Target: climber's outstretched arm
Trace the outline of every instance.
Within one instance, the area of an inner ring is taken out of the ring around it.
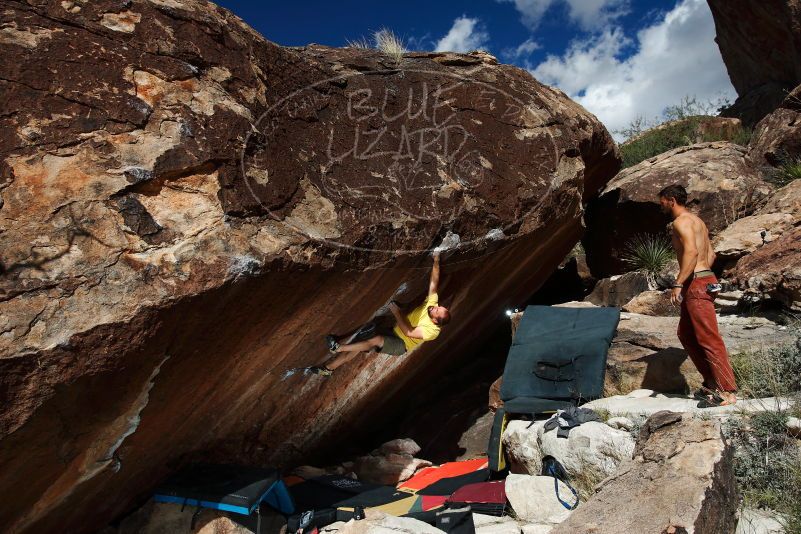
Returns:
[[[433,264],[431,273],[430,278],[429,290],[428,294],[430,295],[438,292],[439,283],[440,275],[440,252],[436,250],[433,254]]]

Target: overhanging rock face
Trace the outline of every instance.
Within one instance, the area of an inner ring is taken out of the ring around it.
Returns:
[[[521,69],[498,65],[488,54],[410,54],[398,61],[375,51],[318,47],[283,48],[269,42],[226,11],[206,2],[0,2],[0,55],[0,97],[0,435],[0,523],[12,532],[91,531],[125,510],[179,463],[193,456],[280,465],[292,463],[360,418],[376,412],[417,374],[455,358],[479,341],[497,315],[535,290],[577,240],[581,232],[582,201],[594,195],[618,170],[620,160],[610,136],[595,118],[558,91],[542,86]],[[314,364],[325,356],[322,336],[355,328],[393,295],[409,303],[421,297],[429,263],[427,252],[449,230],[461,236],[462,246],[447,262],[441,291],[455,318],[437,341],[404,358],[374,357],[341,368],[329,381],[286,374],[287,369]]]

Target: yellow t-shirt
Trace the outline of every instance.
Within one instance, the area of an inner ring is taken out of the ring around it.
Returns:
[[[403,342],[408,352],[426,341],[430,341],[438,337],[441,328],[433,322],[428,314],[428,307],[433,306],[438,306],[438,295],[435,293],[428,296],[422,305],[416,308],[407,315],[408,320],[412,328],[421,327],[423,334],[423,339],[410,338],[403,334],[400,328],[396,325],[393,330],[394,334],[398,336]]]

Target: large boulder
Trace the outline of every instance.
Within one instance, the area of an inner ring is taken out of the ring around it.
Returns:
[[[801,3],[797,0],[768,0],[757,2],[733,2],[729,0],[708,0],[716,27],[716,39],[731,81],[739,96],[734,106],[728,113],[742,118],[744,123],[750,126],[775,109],[789,91],[801,82],[801,9]]]
[[[433,462],[413,457],[422,450],[417,443],[410,439],[396,439],[385,443],[368,455],[357,457],[353,463],[353,470],[358,479],[368,483],[388,485],[395,485],[408,479],[417,471],[422,468],[431,466]]]
[[[665,187],[678,182],[688,190],[690,208],[704,220],[713,236],[739,218],[749,215],[760,207],[772,189],[763,181],[759,172],[748,161],[745,148],[728,142],[713,142],[681,147],[654,157],[622,171],[609,183],[598,198],[589,204],[586,215],[587,231],[582,241],[587,255],[587,262],[593,274],[600,279],[627,271],[628,266],[621,260],[626,248],[632,238],[638,234],[664,235],[670,219],[660,211],[657,195]]]
[[[582,207],[620,167],[617,148],[602,123],[559,91],[543,86],[522,69],[500,65],[488,54],[411,53],[399,61],[372,49],[283,48],[269,42],[229,12],[205,1],[50,2],[2,2],[0,56],[14,60],[0,62],[0,165],[3,229],[0,233],[0,465],[0,525],[15,532],[92,531],[121,514],[181,463],[191,460],[225,460],[262,465],[294,465],[322,446],[331,450],[383,410],[403,402],[433,364],[451,366],[492,332],[501,304],[533,293],[573,246],[582,232]],[[325,359],[324,334],[346,332],[369,319],[391,296],[411,303],[424,295],[429,251],[449,229],[463,241],[443,273],[443,302],[452,305],[454,320],[437,340],[404,357],[369,356],[343,367],[327,380],[290,371]]]
[[[733,533],[737,523],[738,498],[733,469],[733,448],[723,439],[719,421],[697,419],[668,412],[661,412],[648,419],[641,430],[634,458],[625,462],[617,473],[602,483],[596,490],[596,494],[576,509],[566,520],[552,530],[552,534],[585,533],[602,534],[628,532],[659,534],[673,532],[692,532],[696,534],[716,534]]]
[[[774,192],[765,205],[758,210],[752,215],[739,219],[718,234],[713,241],[714,250],[717,256],[716,263],[723,267],[732,267],[737,259],[753,252],[760,247],[777,239],[789,230],[801,224],[801,180],[796,180]]]
[[[801,154],[801,86],[798,86],[786,96],[779,107],[766,116],[755,126],[749,146],[749,154],[753,162],[759,166],[771,166],[776,167],[782,164],[795,161]],[[765,172],[772,172],[769,168]]]
[[[740,259],[732,270],[731,277],[732,281],[751,294],[755,300],[765,300],[777,302],[794,311],[801,311],[801,227],[797,227],[785,233],[778,239],[761,247],[754,252]]]
[[[593,304],[601,306],[611,306],[620,307],[627,303],[638,295],[650,289],[648,277],[643,273],[638,271],[634,271],[599,280],[596,284],[593,290],[584,300]]]

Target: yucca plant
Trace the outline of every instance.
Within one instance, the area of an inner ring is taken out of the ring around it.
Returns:
[[[773,182],[782,187],[798,179],[801,179],[801,158],[795,158],[782,163],[776,171]]]
[[[670,241],[665,235],[653,234],[637,234],[631,240],[627,242],[621,258],[623,262],[630,266],[633,270],[643,272],[646,276],[651,287],[656,287],[656,276],[676,257]]]

